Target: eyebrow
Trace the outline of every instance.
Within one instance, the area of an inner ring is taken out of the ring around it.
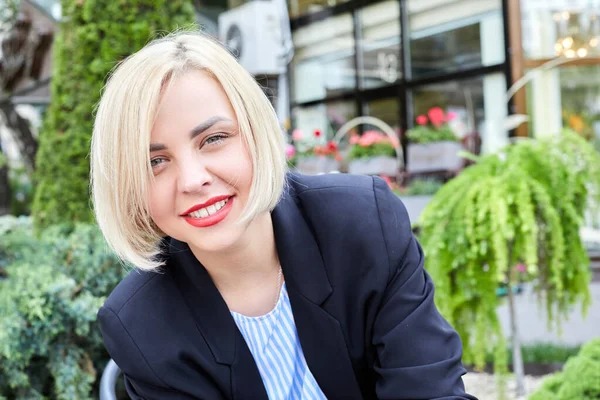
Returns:
[[[223,121],[232,122],[232,120],[228,118],[221,116],[214,116],[201,123],[191,130],[189,134],[190,140],[191,140],[205,131],[210,128],[217,123]],[[150,152],[165,150],[168,149],[166,145],[159,143],[150,144]]]
[[[232,120],[228,118],[221,116],[214,116],[201,123],[194,128],[190,131],[190,140],[195,138],[197,136],[205,131],[214,125],[219,122],[225,121],[232,122]]]

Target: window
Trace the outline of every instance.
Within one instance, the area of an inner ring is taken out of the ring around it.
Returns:
[[[295,54],[292,64],[293,75],[292,80],[293,97],[296,102],[305,102],[323,99],[347,90],[353,90],[355,86],[354,43],[352,15],[348,14],[338,16],[314,23],[293,32],[293,39],[295,47]]]
[[[389,0],[369,6],[359,11],[358,16],[360,31],[359,56],[360,88],[374,88],[393,84],[401,78],[400,29],[399,2],[395,0]]]
[[[400,130],[400,119],[399,106],[397,98],[385,98],[366,102],[366,115],[375,117],[386,123],[399,134]]]
[[[451,81],[423,86],[415,89],[412,94],[414,116],[426,115],[431,108],[439,107],[448,113],[453,113],[456,117],[449,123],[457,136],[474,145],[478,139],[481,139],[483,149],[496,149],[506,141],[507,133],[500,128],[507,113],[507,106],[500,101],[506,89],[506,85],[504,75],[498,73],[472,79],[457,81]],[[472,150],[478,151],[478,146],[468,146]]]
[[[504,48],[501,0],[408,0],[408,7],[410,30],[410,51],[411,69],[413,78],[417,78],[485,66],[499,64],[504,62]]]
[[[342,101],[321,104],[308,107],[297,107],[293,110],[294,128],[302,130],[305,134],[309,134],[317,130],[319,130],[324,133],[327,139],[332,139],[341,126],[353,118],[357,116],[355,101]]]
[[[600,143],[600,64],[590,66],[565,66],[538,74],[530,83],[527,88],[528,106],[528,113],[531,117],[529,127],[531,136],[542,136],[556,134],[562,127],[571,128],[585,138],[595,142],[598,147]]]
[[[571,0],[560,8],[558,3],[553,6],[547,2],[526,0],[521,0],[523,48],[526,58],[533,59],[544,59],[559,56],[564,56],[569,58],[584,57],[591,55],[600,56],[600,0]]]

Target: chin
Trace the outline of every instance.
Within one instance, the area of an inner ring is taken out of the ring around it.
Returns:
[[[240,230],[233,227],[226,227],[226,229],[220,229],[211,231],[197,232],[193,232],[185,238],[179,239],[189,244],[187,245],[199,252],[214,253],[219,253],[226,252],[234,248],[239,242],[241,238],[241,234]]]
[[[187,242],[190,247],[201,253],[227,253],[235,247],[235,242],[229,239],[224,238],[221,240],[218,238],[212,238],[207,240],[201,240],[189,241]]]

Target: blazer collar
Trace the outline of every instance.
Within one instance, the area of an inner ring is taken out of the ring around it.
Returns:
[[[218,363],[232,365],[236,358],[236,337],[240,334],[226,304],[206,270],[195,257],[187,244],[170,238],[168,247],[169,259],[167,268],[173,275],[194,316],[197,325]],[[333,291],[329,282],[318,245],[307,222],[303,216],[295,194],[291,191],[285,194],[272,213],[272,218],[277,251],[288,289],[298,293],[316,305],[321,305]],[[245,347],[239,354],[249,355],[249,350]]]

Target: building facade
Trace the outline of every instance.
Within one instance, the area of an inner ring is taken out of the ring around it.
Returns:
[[[480,138],[482,152],[491,151],[506,143],[508,135],[531,136],[554,134],[566,125],[589,137],[600,136],[600,60],[599,45],[600,2],[596,0],[520,0],[386,0],[380,1],[350,0],[346,1],[288,0],[296,56],[291,64],[292,126],[307,130],[317,129],[332,133],[339,125],[357,115],[370,115],[387,122],[401,135],[415,124],[415,118],[433,107],[440,107],[457,115],[453,128],[459,136],[472,135]],[[510,131],[505,130],[507,114],[528,114],[529,121]],[[507,102],[506,91],[518,80],[524,87]]]

